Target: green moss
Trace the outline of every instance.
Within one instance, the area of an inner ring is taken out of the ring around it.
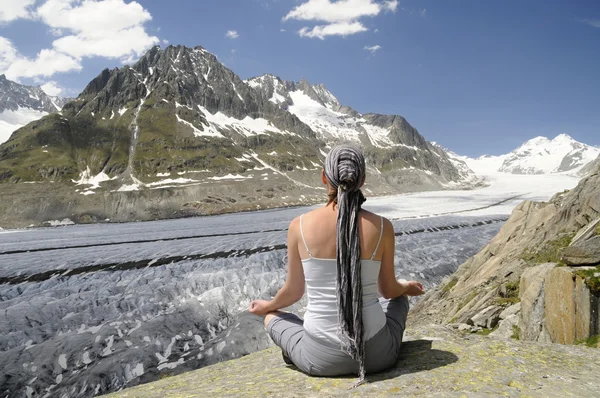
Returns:
[[[595,230],[595,234],[599,236],[600,236],[600,222],[596,225]]]
[[[476,334],[486,336],[495,331],[498,329],[499,325],[497,324],[496,326],[490,329],[488,328],[482,328],[482,330],[474,333]]]
[[[494,301],[496,304],[501,305],[508,306],[519,302],[521,300],[518,298],[519,294],[519,281],[508,281],[504,286],[504,293],[500,297],[496,297]]]
[[[585,346],[596,348],[600,347],[600,335],[594,335],[587,338],[588,339],[577,340],[574,344],[581,345],[587,345]]]
[[[443,286],[442,290],[446,293],[450,291],[457,283],[458,282],[458,278],[454,277],[448,283]]]
[[[512,340],[513,339],[519,340],[520,338],[520,330],[518,326],[517,325],[513,325],[513,334],[511,336]]]
[[[518,297],[499,297],[495,298],[494,303],[499,304],[497,305],[509,306],[517,303],[521,301]]]
[[[534,265],[546,263],[553,263],[564,264],[561,259],[563,250],[570,244],[575,234],[565,234],[557,239],[545,242],[537,249],[526,249],[523,253],[521,257],[524,260],[530,265]]]
[[[585,280],[585,284],[590,290],[590,291],[596,295],[600,295],[600,265],[592,269],[582,270],[578,270],[574,273],[579,276]]]

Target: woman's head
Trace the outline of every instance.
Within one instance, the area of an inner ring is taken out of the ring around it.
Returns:
[[[361,149],[353,145],[344,144],[333,147],[326,157],[324,171],[323,169],[324,181],[330,186],[329,199],[328,204],[333,203],[337,203],[338,191],[350,193],[358,192],[364,183],[366,175],[366,168],[364,156]]]

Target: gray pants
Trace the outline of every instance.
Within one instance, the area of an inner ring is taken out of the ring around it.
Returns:
[[[303,320],[294,314],[285,313],[273,318],[267,326],[267,331],[273,340],[302,372],[316,376],[336,376],[350,374],[358,374],[358,363],[342,350],[338,344],[318,340],[304,331]],[[387,321],[383,328],[374,336],[366,342],[365,352],[366,350],[365,367],[367,373],[379,372],[392,366],[397,362],[410,303],[405,295],[390,300],[380,299],[380,303],[386,316]]]

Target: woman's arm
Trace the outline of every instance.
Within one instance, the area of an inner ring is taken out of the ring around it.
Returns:
[[[291,223],[288,230],[287,246],[288,252],[288,264],[286,281],[273,299],[269,301],[256,300],[251,303],[250,312],[261,315],[287,307],[295,303],[301,299],[305,291],[305,277],[298,248],[299,222],[299,218],[295,218]]]
[[[404,295],[409,295],[414,296],[423,294],[424,292],[422,285],[415,281],[404,281],[400,282],[396,280],[394,268],[395,238],[393,226],[389,220],[384,219],[384,228],[382,241],[383,245],[383,252],[380,271],[378,281],[378,288],[380,293],[386,300]]]

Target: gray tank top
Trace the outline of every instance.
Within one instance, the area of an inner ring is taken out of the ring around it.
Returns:
[[[309,257],[302,260],[304,272],[308,302],[307,310],[304,317],[304,327],[307,333],[315,338],[338,344],[340,340],[338,336],[339,329],[336,290],[337,269],[336,264],[336,259],[327,259],[313,257],[304,237],[301,215],[300,220],[301,236]],[[361,271],[363,295],[363,314],[364,336],[365,342],[382,329],[386,322],[386,317],[379,303],[378,280],[381,262],[373,259],[377,252],[382,238],[383,230],[383,219],[381,217],[380,236],[376,247],[370,259],[361,259]]]

